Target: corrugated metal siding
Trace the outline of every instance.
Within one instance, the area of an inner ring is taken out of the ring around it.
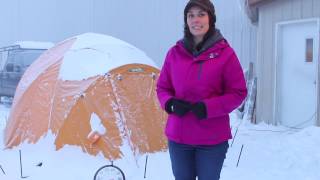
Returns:
[[[247,68],[250,62],[256,62],[256,52],[257,38],[256,40],[257,34],[257,27],[251,24],[250,20],[245,13],[245,9],[243,0],[237,0],[233,3],[226,3],[226,1],[220,0],[215,0],[214,3],[216,8],[217,20],[217,27],[221,29],[223,34],[235,50],[240,60],[243,67]]]
[[[257,66],[258,85],[257,100],[257,121],[264,121],[272,124],[276,124],[276,121],[273,116],[274,112],[274,100],[275,70],[275,27],[276,23],[283,21],[296,20],[306,18],[320,17],[320,0],[283,0],[272,2],[259,7],[259,22],[257,51],[258,55]]]
[[[319,59],[318,68],[318,109],[317,114],[318,122],[318,126],[320,126],[320,72],[319,74],[320,70],[320,46],[319,44],[319,49],[318,54],[319,58],[318,61]],[[320,17],[320,0],[315,0],[312,5],[313,7],[312,15],[315,17]],[[319,43],[320,41],[320,40],[319,38]],[[320,38],[320,36],[318,37]]]
[[[85,0],[81,1],[73,0],[64,1],[60,0],[49,0],[45,1],[39,0],[31,0],[27,1],[21,0],[7,0],[1,3],[0,10],[0,20],[2,23],[0,30],[1,39],[0,46],[8,45],[19,40],[47,41],[58,42],[68,37],[87,32],[95,32],[107,34],[117,37],[134,45],[143,50],[160,65],[168,48],[172,45],[182,36],[183,14],[183,8],[186,3],[182,1],[160,0],[155,0],[151,1],[147,0],[136,1],[124,0]]]
[[[81,0],[83,1],[71,0],[66,1],[60,0],[48,0],[44,1],[40,0],[7,0],[1,3],[0,10],[0,22],[2,22],[0,30],[1,39],[0,46],[8,45],[19,40],[47,41],[58,42],[68,37],[80,34],[86,32],[94,32],[108,34],[117,37],[134,45],[146,52],[149,56],[157,62],[160,67],[167,51],[176,41],[182,37],[183,31],[183,9],[188,0],[142,0],[138,1],[124,0]],[[231,3],[221,0],[213,0],[215,5],[218,17],[218,26],[237,52],[243,66],[247,67],[249,61],[255,61],[256,33],[255,27],[251,25],[244,12],[240,9],[239,2],[244,0],[237,0],[236,3]]]

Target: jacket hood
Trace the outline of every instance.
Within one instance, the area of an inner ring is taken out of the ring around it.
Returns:
[[[185,37],[181,40],[184,47],[194,56],[198,56],[203,52],[215,45],[218,42],[224,39],[224,38],[219,29],[216,29],[214,34],[210,36],[199,44],[197,47],[193,47],[192,39],[188,38]]]

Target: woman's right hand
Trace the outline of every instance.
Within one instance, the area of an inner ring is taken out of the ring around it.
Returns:
[[[184,116],[187,113],[191,110],[192,106],[190,102],[174,98],[171,98],[166,102],[165,109],[168,114],[174,113],[175,114],[180,117]]]

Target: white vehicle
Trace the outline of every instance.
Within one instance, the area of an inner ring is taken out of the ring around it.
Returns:
[[[14,97],[15,92],[16,88],[23,74],[27,68],[29,66],[45,51],[50,48],[55,44],[47,42],[40,42],[22,41],[16,43],[13,45],[0,48],[0,101],[2,96]]]

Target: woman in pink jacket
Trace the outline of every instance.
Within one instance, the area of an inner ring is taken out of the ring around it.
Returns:
[[[184,10],[184,20],[185,26],[183,39],[178,41],[168,52],[157,83],[157,92],[158,98],[163,109],[169,114],[165,132],[168,138],[168,143],[173,173],[176,180],[195,180],[197,176],[199,180],[219,180],[221,169],[229,146],[227,141],[232,138],[229,121],[229,113],[238,107],[246,97],[247,91],[242,68],[234,51],[215,26],[216,18],[213,4],[208,0],[190,0],[187,4]]]

